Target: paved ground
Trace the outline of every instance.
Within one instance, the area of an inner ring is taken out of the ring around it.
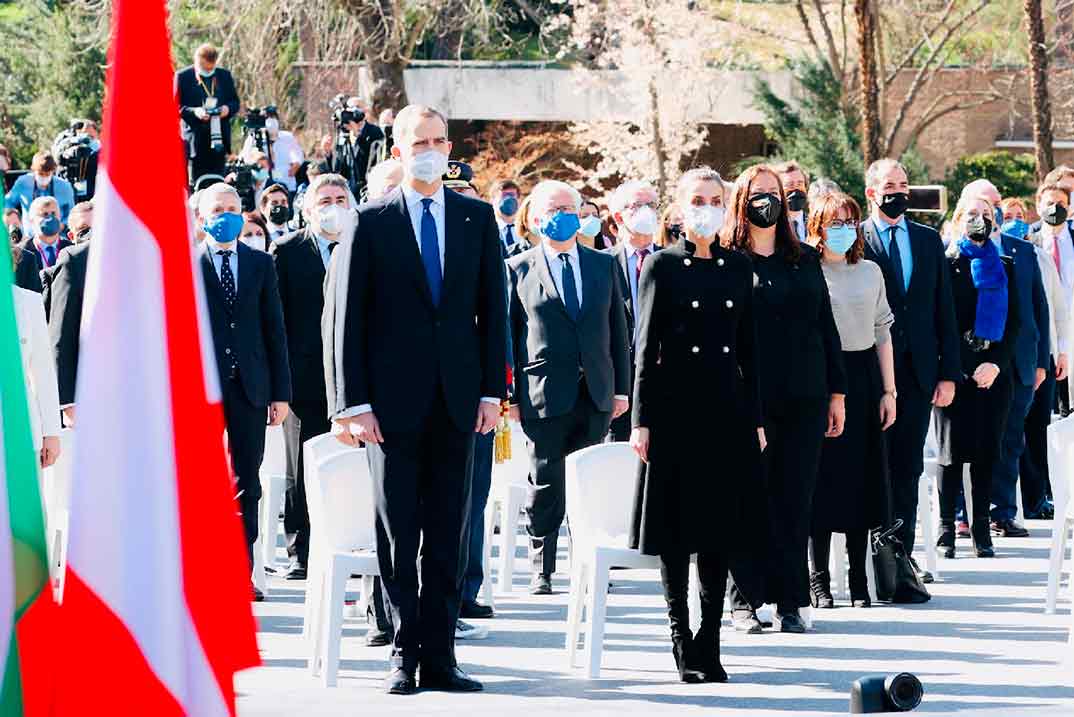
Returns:
[[[1071,616],[1066,587],[1056,615],[1043,615],[1050,523],[1032,523],[1030,539],[997,541],[997,560],[970,559],[970,542],[959,540],[959,559],[941,562],[943,580],[931,586],[934,600],[922,606],[855,609],[844,606],[818,614],[813,632],[803,635],[738,635],[725,624],[723,661],[732,681],[724,685],[682,685],[675,681],[659,579],[655,571],[614,572],[602,679],[591,681],[565,668],[566,579],[557,575],[555,596],[538,599],[522,592],[499,600],[488,640],[460,643],[457,656],[466,669],[486,683],[486,693],[475,695],[420,694],[405,698],[381,695],[378,686],[387,666],[385,649],[364,647],[365,622],[348,621],[345,625],[339,687],[324,690],[309,676],[301,633],[303,584],[270,578],[270,599],[256,607],[264,666],[238,677],[241,717],[443,713],[459,714],[652,713],[747,715],[788,712],[800,715],[845,714],[850,683],[863,674],[906,670],[918,675],[927,690],[920,712],[1005,715],[1026,714],[1073,715],[1074,711],[1074,667],[1058,664],[1071,651],[1066,642]]]

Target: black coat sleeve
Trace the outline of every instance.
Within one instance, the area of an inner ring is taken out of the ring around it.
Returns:
[[[659,392],[659,381],[661,346],[667,323],[662,304],[659,272],[661,262],[656,257],[644,263],[638,283],[638,342],[637,346],[632,427],[651,427]]]
[[[815,272],[814,280],[819,282],[821,301],[819,320],[825,354],[827,387],[830,394],[847,394],[847,380],[842,353],[841,340],[834,318],[829,291],[818,261],[810,263],[811,270]]]
[[[1051,355],[1050,334],[1050,317],[1047,299],[1043,284],[1043,280],[1039,265],[1034,254],[1032,265],[1033,269],[1032,290],[1033,312],[1038,334],[1036,367],[1047,372],[1050,368]]]
[[[629,397],[631,383],[630,368],[630,336],[623,299],[621,294],[618,263],[614,260],[610,262],[611,273],[612,298],[610,307],[611,343],[610,348],[614,372],[614,394]]]
[[[260,299],[262,330],[266,346],[268,366],[270,373],[270,400],[274,402],[291,402],[291,378],[285,328],[282,307],[274,264],[265,256],[264,278]]]
[[[942,243],[935,242],[935,255],[932,259],[937,262],[937,279],[934,303],[936,317],[937,343],[940,349],[939,380],[958,382],[962,377],[959,331],[954,306],[954,302],[950,275],[951,269],[942,250]]]
[[[753,308],[754,294],[752,283],[753,279],[752,270],[747,266],[744,271],[746,285],[742,300],[743,308],[736,336],[737,357],[744,384],[744,407],[750,420],[758,427],[764,427],[760,383],[760,372],[758,364],[756,326]]]
[[[506,372],[507,310],[504,288],[504,267],[497,228],[492,208],[488,205],[484,234],[481,243],[482,256],[477,299],[477,325],[482,361],[482,396],[504,399],[507,395]]]
[[[240,107],[240,101],[237,92],[233,76],[229,71],[220,70],[220,84],[217,90],[216,95],[220,104],[225,105],[229,108],[229,116],[225,121],[229,120],[238,114]]]
[[[508,320],[510,324],[508,331],[510,341],[514,342],[524,335],[522,328],[522,322],[523,308],[518,293],[519,268],[506,264],[508,288]],[[517,399],[525,389],[520,358],[524,353],[522,345],[513,345],[511,350],[512,364],[512,403],[517,403]]]
[[[336,356],[336,365],[342,365],[343,392],[347,409],[371,403],[368,375],[368,322],[365,314],[370,310],[373,276],[369,268],[372,258],[372,237],[376,235],[377,223],[374,215],[367,215],[360,218],[351,250],[346,300],[346,307],[336,307],[336,311],[344,310],[343,327],[342,356]]]
[[[38,258],[34,252],[23,249],[18,263],[15,270],[15,284],[21,288],[39,293],[43,290],[40,274],[40,266]]]
[[[50,337],[56,359],[59,400],[61,406],[74,404],[79,348],[79,335],[82,310],[82,286],[76,275],[77,267],[71,262],[69,253],[64,252],[55,265],[51,287],[51,312],[49,318]]]

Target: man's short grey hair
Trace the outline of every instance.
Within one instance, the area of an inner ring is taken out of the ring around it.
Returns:
[[[46,206],[50,205],[54,206],[58,209],[59,205],[56,199],[51,196],[40,196],[33,200],[28,210],[28,215],[31,217],[37,217]]]
[[[812,206],[817,204],[820,200],[829,195],[835,193],[843,193],[840,185],[831,179],[820,177],[812,182],[807,193],[807,203]]]
[[[580,209],[582,202],[582,197],[578,190],[565,182],[557,180],[543,180],[536,185],[530,194],[530,198],[531,216],[535,215],[539,215],[544,211],[543,207],[549,196],[554,193],[561,191],[569,193],[576,209]]]
[[[1000,194],[999,190],[990,180],[983,178],[979,178],[968,183],[962,190],[960,196],[960,200],[963,199],[980,196],[989,190],[993,190],[996,194]]]
[[[206,218],[211,210],[210,205],[215,202],[217,197],[222,194],[231,194],[241,204],[241,198],[236,189],[231,185],[224,182],[218,182],[199,190],[198,197],[197,216],[202,219]]]
[[[319,174],[312,180],[303,196],[303,211],[311,211],[316,205],[317,199],[316,195],[320,188],[327,186],[334,186],[342,188],[346,191],[348,198],[349,208],[356,208],[356,202],[350,190],[348,182],[344,177],[338,174],[331,173]]]
[[[372,200],[379,198],[384,195],[389,175],[397,171],[403,173],[403,164],[397,159],[391,157],[380,162],[368,171],[366,180],[367,194],[368,199]]]
[[[676,186],[676,194],[681,193],[691,183],[701,181],[711,181],[716,183],[720,186],[721,194],[726,194],[725,185],[721,176],[717,171],[707,166],[701,166],[690,169],[681,176]]]
[[[655,196],[659,197],[659,194],[655,187],[649,182],[644,180],[633,180],[621,184],[613,193],[608,201],[608,207],[610,212],[614,214],[621,213],[628,203],[632,195],[641,190],[647,190],[652,192]]]
[[[447,129],[448,122],[446,116],[438,110],[430,106],[418,104],[410,104],[405,107],[396,115],[393,126],[393,139],[412,135],[415,127],[422,118],[437,117],[442,121]]]
[[[880,178],[895,168],[900,169],[909,178],[909,174],[904,165],[894,159],[888,158],[884,158],[875,161],[867,168],[865,175],[865,184],[867,188],[879,186],[881,182]]]

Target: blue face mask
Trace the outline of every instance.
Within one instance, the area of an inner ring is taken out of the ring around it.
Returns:
[[[215,68],[212,70],[207,71],[199,67],[196,72],[203,78],[211,78],[215,72]]]
[[[857,231],[852,228],[843,226],[841,227],[833,227],[825,229],[826,235],[825,247],[833,252],[837,254],[845,254],[850,250],[857,238]]]
[[[580,221],[577,214],[560,211],[547,219],[545,221],[541,227],[541,233],[551,241],[560,242],[568,241],[580,230]]]
[[[502,197],[499,203],[498,208],[502,216],[513,216],[517,212],[519,204],[517,197],[511,195],[507,195]]]
[[[1021,239],[1025,238],[1029,232],[1029,225],[1025,221],[1018,219],[1013,219],[1001,224],[1001,233]]]
[[[61,226],[59,219],[54,215],[49,215],[40,221],[39,226],[39,233],[43,236],[53,236],[59,233]]]
[[[241,232],[244,224],[243,218],[239,213],[226,212],[206,220],[203,226],[204,231],[220,244],[228,244],[235,241]]]

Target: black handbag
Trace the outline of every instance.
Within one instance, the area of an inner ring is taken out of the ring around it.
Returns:
[[[891,527],[885,530],[871,533],[877,599],[884,602],[917,604],[929,601],[932,597],[918,576],[896,533],[904,522],[898,518]]]

